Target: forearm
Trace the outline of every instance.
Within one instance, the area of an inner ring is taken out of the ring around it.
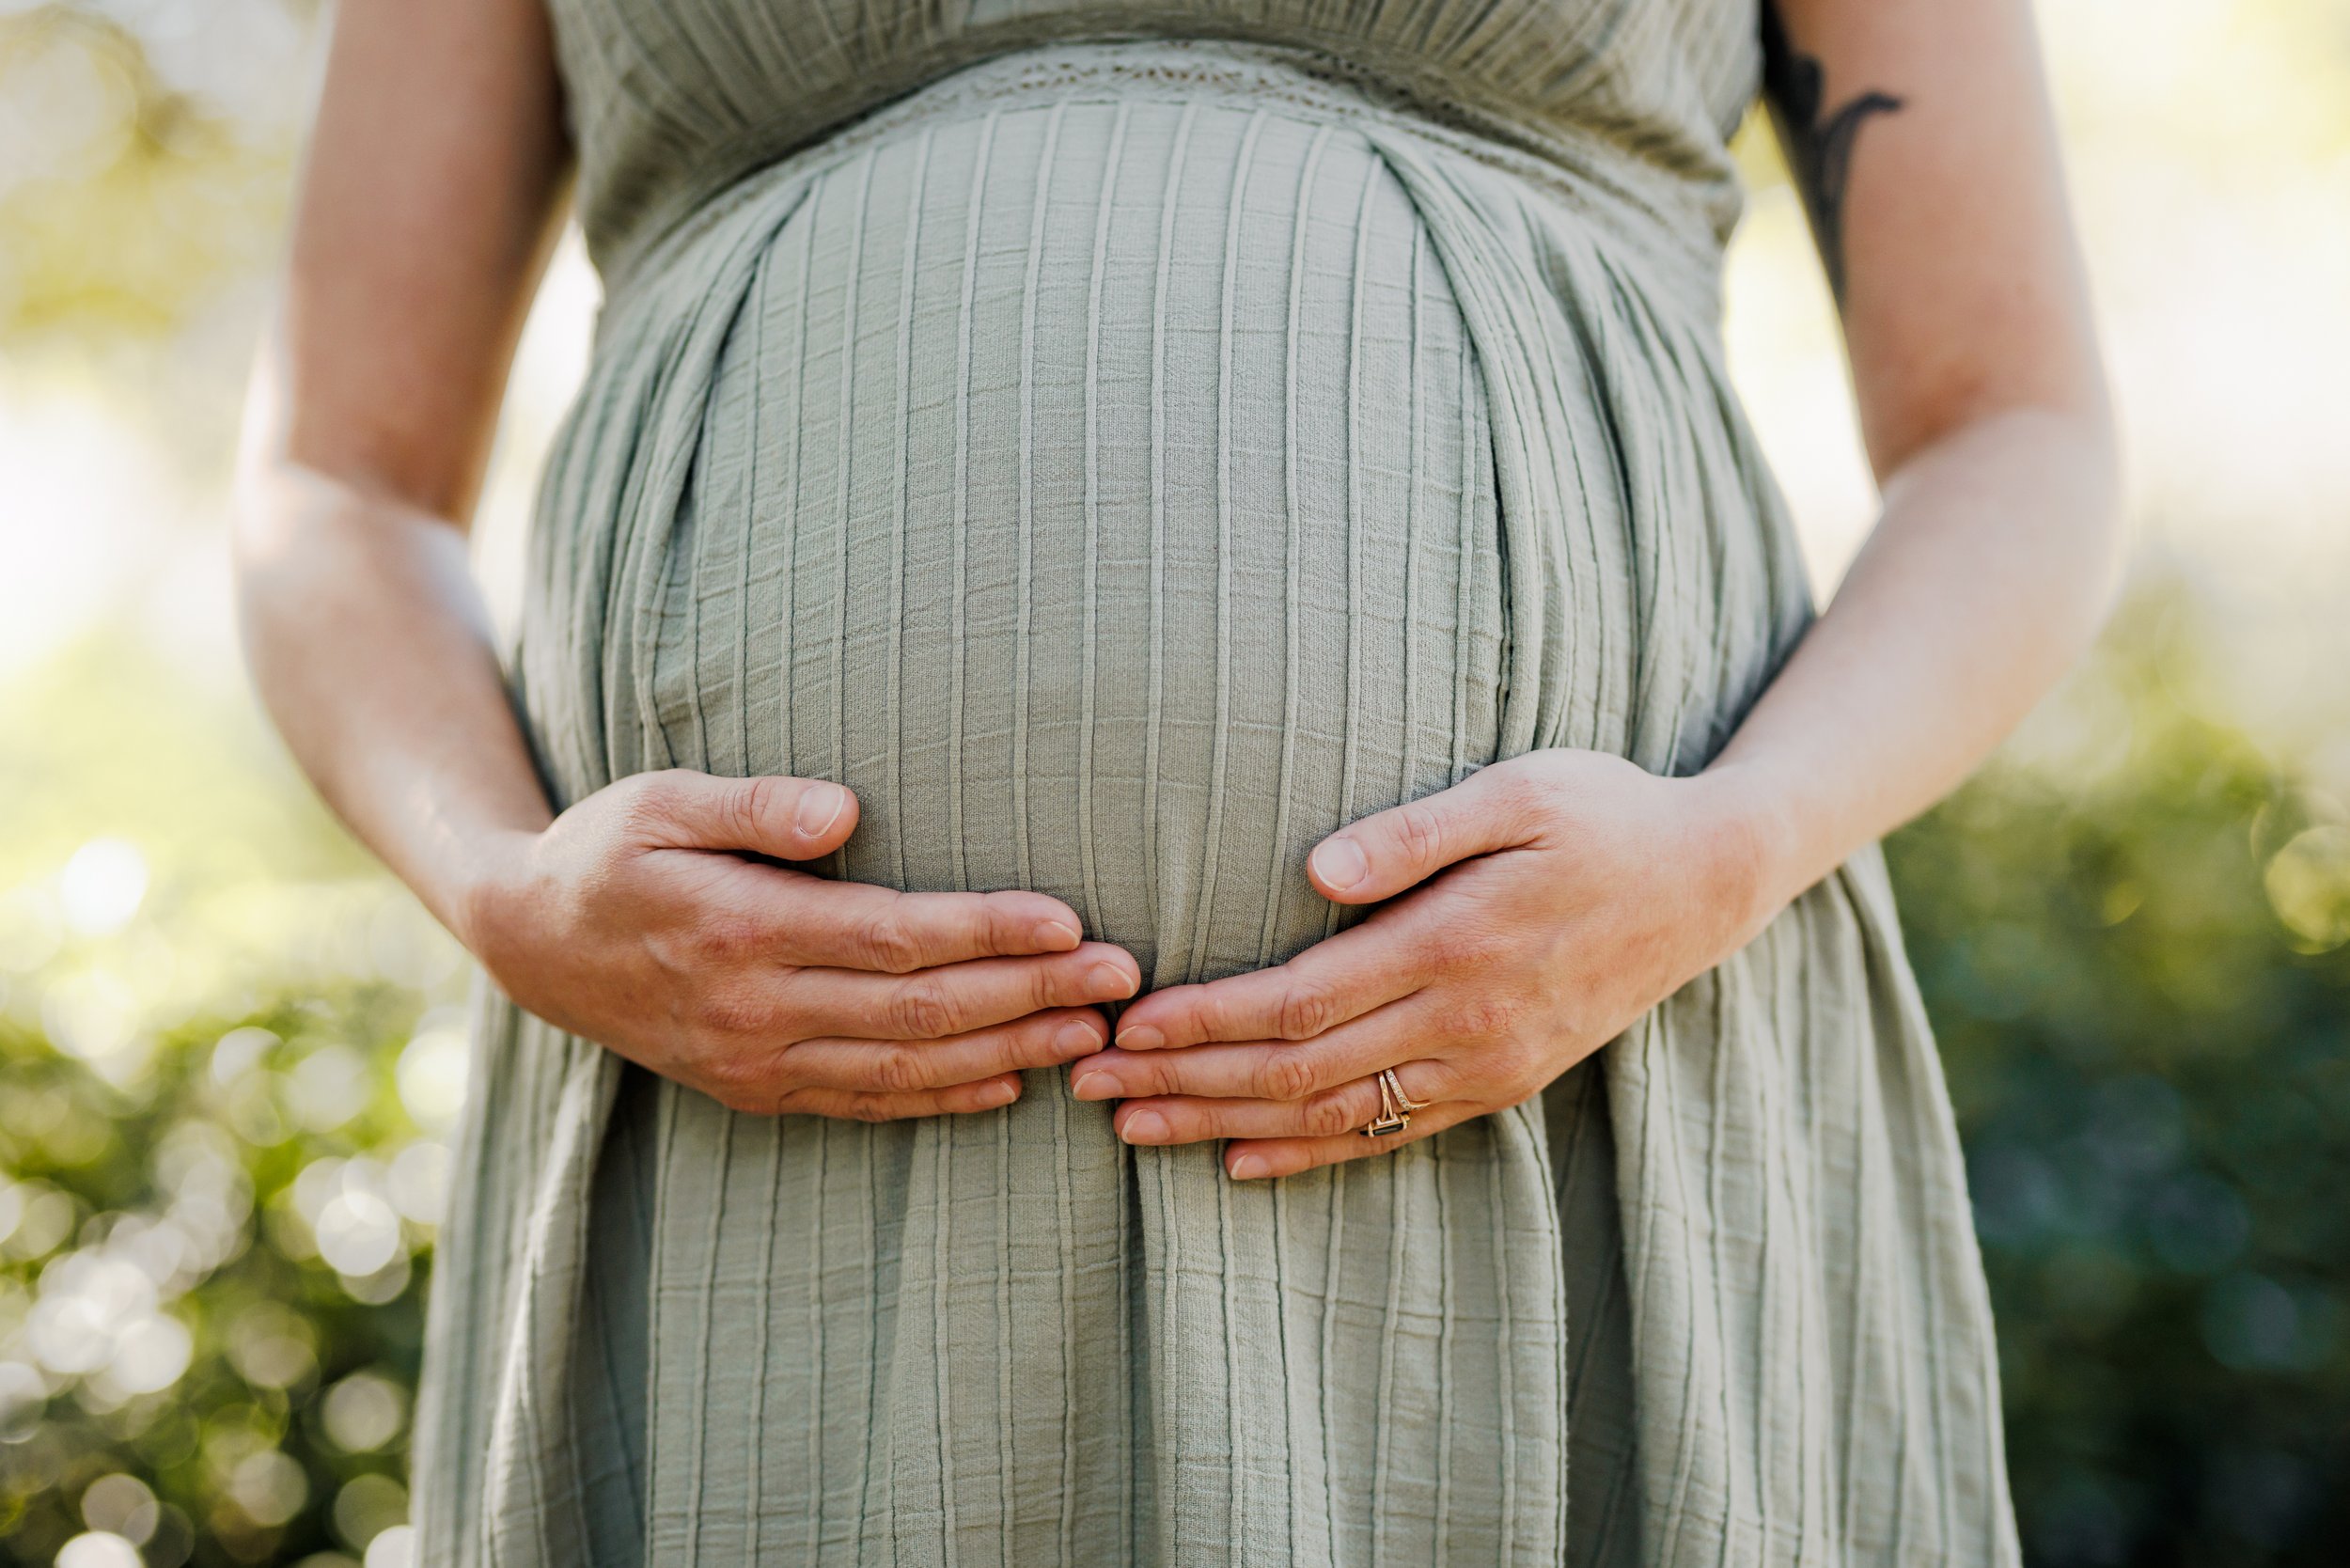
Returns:
[[[262,700],[298,762],[337,815],[462,939],[467,898],[498,855],[546,826],[552,814],[506,692],[481,602],[470,575],[463,534],[448,521],[288,462],[272,462],[249,470],[241,498],[235,544],[240,618],[249,663]]]
[[[535,0],[347,0],[337,7],[326,73],[302,169],[280,306],[257,365],[243,442],[234,544],[242,632],[258,693],[296,759],[335,811],[463,939],[467,895],[489,874],[488,859],[550,822],[548,806],[508,699],[480,601],[468,573],[464,530],[489,456],[512,352],[560,221],[571,157],[546,9]]]
[[[2032,707],[2092,639],[2114,591],[2120,536],[2111,437],[2102,413],[2021,408],[1976,419],[1919,448],[1888,479],[1880,522],[1831,604],[1706,773],[1737,806],[1756,856],[1757,914],[1767,915],[1825,875],[1851,854],[1929,807],[1975,767]]]

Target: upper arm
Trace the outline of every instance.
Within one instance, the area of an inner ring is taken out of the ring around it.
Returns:
[[[261,402],[271,455],[462,522],[471,509],[485,466],[513,347],[556,226],[569,159],[552,46],[540,0],[341,0],[299,191],[276,340],[264,363]]]
[[[2105,420],[2103,378],[2029,0],[1763,0],[1769,102],[1839,302],[1868,449],[1880,474],[1890,473],[1911,451],[1974,417],[2016,407],[2042,407]]]

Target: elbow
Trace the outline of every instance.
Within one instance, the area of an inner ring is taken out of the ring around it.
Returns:
[[[299,591],[302,580],[311,570],[307,563],[316,555],[322,524],[321,511],[336,505],[328,485],[280,459],[268,457],[242,461],[232,491],[227,529],[231,576],[239,621],[251,657],[253,637],[260,623]]]
[[[2081,640],[2085,645],[2100,629],[2119,601],[2133,541],[2127,512],[2123,435],[2107,386],[2101,374],[2085,373],[2066,395],[2009,407],[1997,416],[2018,431],[2019,480],[2044,497],[2046,525],[2062,532],[2075,548],[2064,555],[2076,563],[2085,598]]]
[[[2037,602],[2039,632],[2076,655],[2092,641],[2120,599],[2131,549],[2122,435],[2102,382],[2092,380],[2060,395],[1984,399],[1908,443],[1886,467],[1882,490],[1887,511],[1914,511],[1946,518],[1965,531],[1971,553],[1992,552],[2013,592]]]
[[[2101,626],[2119,600],[2133,541],[2126,503],[2126,465],[2120,424],[2100,383],[2095,407],[2076,416],[2084,473],[2080,525],[2092,540],[2098,570],[2094,620]]]
[[[274,658],[290,640],[288,623],[302,603],[305,550],[300,499],[293,492],[298,480],[274,461],[241,463],[231,498],[228,532],[229,561],[234,616],[240,647],[248,672],[267,695]]]

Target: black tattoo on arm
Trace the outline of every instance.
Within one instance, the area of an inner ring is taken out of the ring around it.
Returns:
[[[1762,25],[1764,90],[1773,109],[1785,155],[1809,212],[1831,290],[1841,304],[1844,291],[1842,207],[1855,136],[1871,116],[1899,111],[1905,101],[1897,96],[1874,89],[1864,91],[1825,116],[1825,71],[1820,59],[1794,49],[1773,0],[1762,0]]]

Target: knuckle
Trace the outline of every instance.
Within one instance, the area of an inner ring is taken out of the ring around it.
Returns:
[[[1540,772],[1532,769],[1513,769],[1498,785],[1499,799],[1518,823],[1529,826],[1543,824],[1551,820],[1559,806],[1558,792],[1553,783]]]
[[[1418,944],[1421,957],[1431,968],[1449,973],[1464,970],[1480,962],[1484,956],[1486,939],[1482,932],[1471,921],[1449,920],[1432,923],[1419,936]]]
[[[767,1075],[746,1054],[734,1050],[724,1050],[713,1054],[700,1064],[698,1074],[709,1093],[730,1110],[753,1114],[762,1113],[776,1104],[777,1096]]]
[[[924,966],[924,956],[920,942],[899,911],[891,906],[864,918],[851,933],[852,949],[865,967],[878,972],[905,974]]]
[[[1255,1087],[1262,1098],[1279,1101],[1298,1101],[1311,1093],[1316,1086],[1312,1062],[1300,1053],[1276,1052],[1267,1057],[1255,1071]]]
[[[1399,808],[1393,821],[1396,838],[1413,863],[1422,865],[1441,864],[1445,858],[1446,835],[1443,815],[1433,804],[1423,799],[1407,803]]]
[[[697,933],[697,944],[707,958],[722,964],[739,964],[755,956],[763,943],[763,934],[757,921],[741,913],[720,912],[706,917]]]
[[[1524,1104],[1533,1099],[1547,1087],[1548,1079],[1539,1073],[1530,1071],[1503,1084],[1489,1097],[1493,1109],[1504,1109]]]
[[[1456,1016],[1456,1028],[1461,1035],[1476,1039],[1487,1039],[1509,1035],[1517,1022],[1521,1009],[1515,999],[1504,994],[1483,992],[1465,999]]]
[[[1201,1043],[1234,1039],[1232,1020],[1221,992],[1210,986],[1182,997],[1160,1022],[1161,1032],[1170,1043]]]
[[[1332,1090],[1314,1095],[1304,1102],[1300,1120],[1303,1130],[1308,1136],[1320,1137],[1336,1136],[1352,1130],[1357,1123],[1358,1119],[1345,1090]]]
[[[609,786],[610,792],[628,804],[650,807],[666,804],[673,800],[681,788],[681,770],[659,769],[630,774],[617,779]]]
[[[1012,899],[993,895],[980,895],[978,902],[957,910],[955,934],[969,941],[976,948],[994,954],[1015,954],[1029,950],[1029,935],[1036,922],[1022,912],[1023,906]]]
[[[1120,1098],[1133,1099],[1177,1095],[1183,1092],[1183,1087],[1179,1080],[1178,1063],[1157,1054],[1145,1054],[1121,1064],[1119,1075],[1121,1086]]]
[[[743,842],[754,843],[761,840],[760,826],[765,822],[786,820],[779,815],[785,804],[782,797],[784,781],[770,776],[760,776],[742,781],[725,792],[723,810],[727,827]]]
[[[1499,1056],[1502,1081],[1522,1098],[1545,1085],[1559,1071],[1551,1058],[1531,1041],[1513,1038],[1505,1044]]]
[[[1541,1087],[1540,1054],[1528,1043],[1508,1038],[1490,1043],[1474,1059],[1472,1070],[1456,1074],[1464,1082],[1452,1085],[1431,1083],[1430,1089],[1441,1094],[1449,1090],[1455,1097],[1474,1097],[1500,1104],[1513,1103]]]
[[[892,1043],[881,1047],[871,1065],[870,1076],[875,1090],[890,1093],[903,1093],[923,1087],[925,1076],[925,1064],[918,1051],[906,1045]]]
[[[606,791],[619,823],[624,829],[640,831],[667,826],[674,819],[678,790],[674,780],[665,772],[634,775],[616,781]]]
[[[895,1032],[904,1039],[937,1039],[953,1032],[957,1009],[940,982],[927,978],[911,980],[901,987],[888,1005],[886,1013]]]
[[[704,1028],[714,1034],[730,1039],[760,1030],[772,1021],[772,1011],[762,996],[745,987],[715,986],[704,991],[697,1001],[697,1020]]]
[[[1279,1039],[1301,1041],[1320,1035],[1336,1021],[1339,1009],[1338,997],[1324,983],[1298,980],[1284,993],[1277,1011],[1277,1028]]]
[[[750,1077],[743,1055],[734,1049],[722,1049],[709,1053],[697,1065],[699,1075],[717,1089],[728,1092],[735,1092],[747,1085]]]
[[[1188,1078],[1179,1054],[1169,1054],[1167,1058],[1152,1059],[1145,1075],[1145,1091],[1152,1096],[1177,1097],[1200,1091],[1201,1085]]]

